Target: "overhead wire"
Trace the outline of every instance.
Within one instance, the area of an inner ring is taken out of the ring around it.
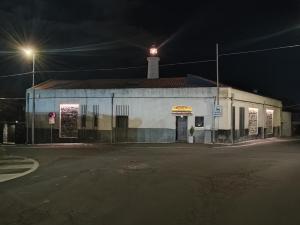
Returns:
[[[35,71],[36,74],[41,73],[64,73],[81,72],[85,72],[104,71],[125,70],[136,69],[146,68],[148,66],[144,65],[139,66],[121,67],[105,68],[85,69],[64,70],[47,70]],[[211,62],[216,61],[211,59],[209,60],[202,60],[192,61],[182,62],[166,64],[159,65],[162,67],[174,66],[178,65],[195,64],[200,63]],[[4,75],[0,76],[0,78],[14,77],[28,75],[28,74],[32,74],[32,72],[25,72],[27,73],[23,73]]]
[[[268,51],[284,49],[291,48],[300,47],[300,45],[298,44],[294,45],[290,45],[277,47],[261,49],[245,51],[235,52],[231,52],[227,53],[219,54],[220,58],[222,56],[229,56],[236,55],[247,54],[251,53],[264,52]]]
[[[25,72],[23,73],[12,74],[4,75],[0,76],[0,78],[4,78],[13,77],[22,76],[30,74],[32,74],[32,72]]]
[[[214,62],[217,60],[213,59],[210,59],[206,60],[199,60],[195,61],[179,62],[177,63],[163,64],[159,66],[161,67],[173,66],[180,65],[192,64],[203,63],[210,62]]]
[[[296,104],[292,105],[284,106],[285,108],[289,108],[300,107],[300,104]]]
[[[64,73],[79,72],[83,72],[104,71],[125,70],[146,68],[146,65],[142,65],[140,66],[120,67],[106,68],[84,69],[62,70],[51,70],[37,71],[34,73]],[[299,43],[294,45],[290,45],[271,48],[260,49],[254,50],[235,52],[231,52],[219,54],[219,57],[246,54],[276,50],[300,47]],[[214,62],[217,60],[213,59],[209,59],[205,60],[201,60],[191,61],[172,63],[166,64],[161,64],[160,67],[164,67],[180,65],[194,64],[201,63]],[[4,75],[0,76],[0,78],[4,78],[22,76],[30,74],[32,74],[32,72],[24,72],[26,73],[21,73]],[[75,48],[71,48],[61,49],[64,50],[71,50],[75,49],[76,52],[80,47],[73,47]],[[0,54],[8,53],[12,53],[14,52],[8,51],[0,51]],[[54,49],[55,52],[59,49]]]

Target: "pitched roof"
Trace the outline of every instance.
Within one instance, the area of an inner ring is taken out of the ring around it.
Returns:
[[[36,89],[111,89],[134,88],[174,88],[197,87],[216,87],[216,82],[197,76],[192,75],[188,75],[185,77],[161,78],[157,79],[101,79],[79,80],[49,80],[35,86]]]

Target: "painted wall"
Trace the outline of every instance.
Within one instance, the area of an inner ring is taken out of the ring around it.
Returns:
[[[236,128],[239,128],[239,107],[245,107],[245,128],[248,128],[248,124],[247,122],[249,118],[249,108],[258,108],[258,126],[262,128],[265,121],[265,113],[264,113],[267,109],[274,110],[274,126],[280,126],[281,122],[281,117],[280,119],[281,113],[282,103],[278,100],[239,90],[230,88],[220,88],[220,103],[223,109],[223,116],[219,120],[219,129],[225,129],[223,130],[231,129],[231,100],[232,102],[232,106],[235,106],[236,110],[235,117],[235,122]]]
[[[288,137],[292,136],[292,113],[290,112],[282,112],[282,136]]]
[[[166,129],[173,130],[174,135],[172,141],[175,141],[176,115],[172,113],[172,106],[176,106],[180,105],[189,106],[193,108],[192,114],[188,115],[188,130],[191,126],[195,126],[195,116],[204,116],[204,127],[200,128],[195,128],[195,135],[199,134],[212,129],[212,113],[216,88],[169,88],[167,89],[132,89],[88,90],[42,90],[36,89],[36,128],[45,129],[49,128],[48,117],[48,112],[56,112],[57,116],[56,123],[53,128],[59,130],[59,110],[60,104],[72,104],[87,105],[87,118],[86,129],[93,129],[93,105],[99,105],[99,125],[98,130],[111,131],[112,99],[114,103],[113,112],[114,118],[112,127],[116,126],[115,118],[117,105],[129,105],[129,129]],[[30,97],[28,103],[29,112],[32,113],[32,93],[29,88]],[[78,128],[82,127],[78,118]]]
[[[268,109],[274,110],[273,119],[273,127],[281,127],[281,102],[277,100],[242,91],[230,88],[220,88],[220,104],[222,107],[222,116],[215,119],[215,124],[213,120],[213,109],[216,98],[216,87],[212,88],[183,88],[121,89],[103,89],[99,90],[83,89],[51,89],[47,90],[36,89],[36,129],[49,129],[48,116],[48,112],[56,112],[57,116],[56,123],[53,128],[59,130],[59,110],[60,104],[72,104],[87,105],[87,120],[85,130],[94,129],[93,124],[93,105],[99,105],[99,125],[95,130],[102,131],[107,131],[106,138],[109,138],[111,130],[112,100],[113,102],[113,128],[116,124],[115,118],[116,112],[116,105],[129,105],[129,128],[135,131],[134,135],[139,130],[144,130],[145,136],[149,135],[147,129],[151,129],[156,132],[165,129],[169,133],[167,142],[171,142],[175,141],[176,115],[172,113],[172,106],[184,105],[193,107],[193,112],[188,117],[188,130],[191,126],[195,126],[195,116],[204,116],[204,127],[194,129],[197,141],[202,142],[209,137],[214,125],[216,129],[226,132],[228,140],[232,127],[232,106],[235,106],[235,130],[239,129],[239,107],[245,107],[245,129],[248,129],[248,118],[249,108],[258,108],[258,127],[264,128],[266,116],[264,112]],[[32,90],[28,88],[27,93],[31,94],[27,101],[27,109],[32,113]],[[81,128],[80,114],[78,120],[78,127]],[[29,116],[29,125],[31,123]]]

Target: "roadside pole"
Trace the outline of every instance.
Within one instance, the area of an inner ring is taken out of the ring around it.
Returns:
[[[114,133],[113,126],[114,112],[113,114],[114,106],[114,93],[112,93],[111,100],[111,144],[114,143]]]
[[[217,122],[216,121],[217,119],[216,112],[215,112],[217,107],[219,107],[219,46],[217,42],[216,44],[216,70],[217,92],[216,99],[214,100],[213,115],[213,141],[211,142],[215,143],[216,141],[216,126]]]
[[[51,141],[51,145],[53,142],[53,125],[51,123],[50,128],[50,133]]]

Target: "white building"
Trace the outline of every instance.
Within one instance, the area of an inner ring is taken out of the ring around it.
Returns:
[[[263,138],[280,135],[282,103],[278,100],[239,90],[224,85],[220,87],[220,107],[216,107],[217,88],[215,82],[197,76],[189,75],[185,77],[167,78],[159,78],[158,67],[159,57],[148,57],[148,79],[65,80],[50,80],[35,86],[35,137],[36,143],[50,142],[50,132],[52,128],[54,142],[77,142],[85,141],[108,142],[175,142],[179,141],[186,142],[189,134],[189,130],[192,126],[196,129],[194,135],[196,143],[228,142],[259,138]],[[30,136],[33,99],[31,87],[27,92],[27,116],[29,128],[29,140]],[[54,112],[57,117],[49,121],[49,112]],[[52,127],[49,122],[55,122]]]
[[[281,125],[282,123],[281,131],[282,129],[281,136],[286,137],[288,137],[292,136],[292,113],[290,112],[282,112],[282,121]]]

